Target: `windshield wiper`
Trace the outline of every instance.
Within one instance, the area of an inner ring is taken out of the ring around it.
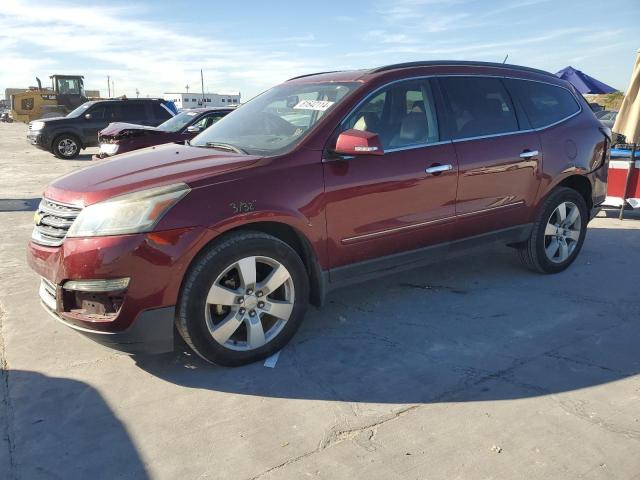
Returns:
[[[230,144],[215,142],[208,142],[205,144],[207,148],[208,147],[220,150],[243,154],[247,154],[247,152],[240,148]]]

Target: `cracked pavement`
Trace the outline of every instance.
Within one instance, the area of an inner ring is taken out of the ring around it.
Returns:
[[[0,477],[11,479],[89,478],[220,479],[422,479],[441,478],[464,479],[640,479],[640,295],[640,214],[622,222],[603,214],[591,223],[583,252],[569,271],[547,277],[522,270],[513,251],[500,245],[479,250],[474,255],[332,292],[324,309],[311,309],[300,331],[273,369],[257,364],[235,369],[211,367],[186,351],[153,357],[127,357],[100,347],[55,322],[41,308],[37,299],[38,278],[26,266],[25,254],[34,206],[45,184],[61,174],[89,165],[88,154],[75,161],[61,161],[26,144],[24,124],[0,124],[0,302],[1,422]]]

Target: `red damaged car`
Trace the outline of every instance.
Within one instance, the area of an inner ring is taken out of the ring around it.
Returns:
[[[525,266],[540,273],[558,273],[570,266],[581,250],[589,223],[606,196],[610,134],[571,85],[549,73],[524,67],[476,62],[433,62],[391,65],[374,69],[315,74],[294,78],[259,95],[194,138],[189,144],[173,144],[132,152],[57,179],[47,187],[37,212],[27,260],[41,278],[40,297],[47,311],[64,324],[101,343],[128,352],[172,350],[175,330],[202,359],[224,365],[239,365],[261,359],[283,348],[299,328],[309,303],[321,305],[328,291],[354,281],[424,265],[492,241],[514,246]]]
[[[234,110],[236,108],[213,107],[211,108],[200,108],[183,111],[156,127],[118,122],[112,123],[98,133],[98,140],[100,149],[98,154],[94,155],[93,159],[100,159],[142,148],[173,142],[183,142],[192,138]]]

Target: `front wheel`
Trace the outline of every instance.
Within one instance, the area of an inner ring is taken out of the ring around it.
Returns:
[[[274,237],[258,232],[233,234],[212,247],[197,259],[185,278],[178,307],[177,328],[184,340],[200,357],[212,363],[227,366],[238,366],[263,359],[283,348],[293,336],[302,322],[308,302],[309,292],[308,276],[300,258],[290,246]]]
[[[561,187],[551,193],[543,203],[537,216],[529,239],[518,247],[520,259],[527,268],[543,273],[557,273],[564,270],[574,261],[581,249],[585,238],[588,219],[587,205],[583,196],[571,188]]]
[[[74,135],[66,134],[62,134],[55,138],[52,145],[52,153],[57,157],[63,159],[72,159],[78,156],[80,149],[80,142]]]

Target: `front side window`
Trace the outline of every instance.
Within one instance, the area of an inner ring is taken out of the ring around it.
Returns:
[[[351,93],[359,84],[351,83],[323,82],[325,83],[287,83],[273,88],[256,97],[219,121],[193,139],[191,145],[205,147],[240,150],[255,155],[275,155],[283,153],[291,149],[305,137],[327,112],[331,111]]]
[[[507,81],[508,88],[513,91],[518,98],[524,109],[531,123],[534,128],[539,128],[553,124],[566,118],[578,112],[581,109],[576,100],[571,92],[564,88],[546,83],[532,81],[511,79]]]
[[[514,132],[519,129],[515,111],[509,95],[500,79],[484,77],[444,77],[439,79],[448,113],[449,125],[453,139],[459,139]]]
[[[427,80],[414,80],[393,85],[379,92],[375,93],[358,108],[343,122],[341,130],[353,129],[377,133],[385,150],[414,146],[437,142],[439,138],[437,120],[432,92]]]
[[[92,102],[85,102],[85,103],[79,106],[68,114],[67,115],[68,118],[75,118],[85,114],[90,107],[95,104]]]
[[[91,119],[97,120],[100,119],[104,119],[105,117],[105,106],[98,105],[92,109],[88,112],[91,116]]]

